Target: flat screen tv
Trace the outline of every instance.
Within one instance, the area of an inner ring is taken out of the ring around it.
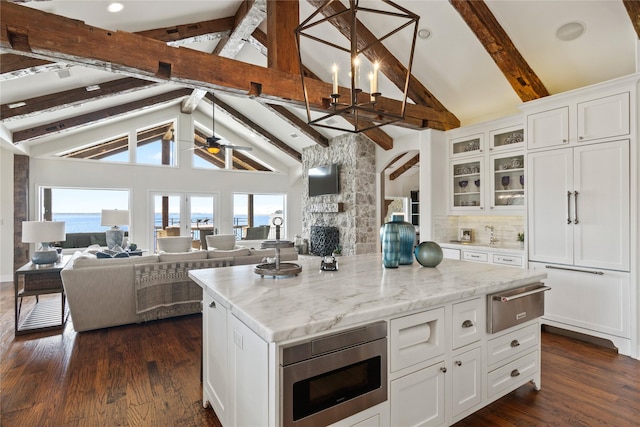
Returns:
[[[309,196],[311,197],[329,194],[339,194],[339,172],[337,164],[330,164],[309,169]]]

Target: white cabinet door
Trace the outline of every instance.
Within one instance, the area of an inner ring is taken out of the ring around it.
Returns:
[[[630,339],[630,306],[631,290],[629,273],[579,268],[567,269],[563,266],[559,270],[552,265],[547,269],[544,264],[532,263],[530,267],[544,269],[548,276],[544,283],[553,289],[545,294],[545,314],[543,319],[551,320],[566,325],[581,328],[587,332],[588,330]]]
[[[574,148],[574,263],[577,266],[629,271],[630,265],[630,203],[629,142],[625,140]]]
[[[231,394],[231,413],[228,418],[229,426],[246,427],[263,426],[269,418],[268,406],[269,402],[268,397],[269,384],[268,367],[269,360],[268,353],[268,344],[234,316],[229,316],[228,334],[230,355],[229,366],[231,380],[230,384]]]
[[[569,107],[559,108],[529,115],[527,118],[527,148],[531,150],[541,148],[565,145],[569,143]]]
[[[558,150],[530,153],[528,157],[528,172],[529,192],[528,217],[530,234],[529,243],[529,260],[535,261],[628,271],[630,263],[630,219],[629,142],[625,140]]]
[[[482,365],[481,361],[482,349],[479,347],[472,350],[454,356],[451,372],[452,378],[452,395],[453,415],[455,416],[467,410],[480,403],[482,399]]]
[[[454,304],[452,306],[452,348],[456,349],[480,340],[483,336],[486,324],[485,319],[484,308],[485,302],[484,298],[476,298],[476,299]]]
[[[578,142],[583,142],[600,138],[628,135],[630,130],[629,92],[619,94],[605,97],[578,104],[578,115],[577,119],[578,131]]]
[[[561,149],[528,154],[527,185],[529,235],[528,239],[529,251],[529,259],[533,261],[552,262],[563,264],[573,264],[573,212],[569,211],[573,188],[572,149]]]
[[[445,313],[443,307],[390,320],[389,336],[390,340],[389,352],[391,372],[395,372],[444,354],[446,339],[444,335],[445,323]]]
[[[229,391],[227,337],[227,310],[221,305],[216,303],[210,295],[205,290],[203,297],[203,399],[210,404],[222,424],[227,425]]]
[[[445,419],[445,366],[443,362],[391,381],[390,389],[391,413],[391,426],[416,427],[427,427],[444,425]]]

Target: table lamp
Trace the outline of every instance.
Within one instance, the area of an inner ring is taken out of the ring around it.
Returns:
[[[106,241],[108,249],[112,249],[116,246],[122,247],[124,239],[124,230],[120,229],[119,226],[129,225],[129,210],[109,210],[103,209],[101,215],[101,226],[112,226],[112,228],[106,231]]]
[[[22,242],[27,243],[41,243],[41,248],[35,251],[32,257],[33,264],[53,264],[57,261],[58,255],[57,251],[49,245],[52,242],[63,241],[66,239],[65,226],[65,222],[61,221],[24,221],[22,224]]]

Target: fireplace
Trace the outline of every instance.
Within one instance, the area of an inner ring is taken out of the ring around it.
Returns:
[[[310,235],[310,246],[311,244],[310,252],[315,255],[326,256],[331,254],[339,243],[339,230],[337,227],[325,226],[311,226]]]

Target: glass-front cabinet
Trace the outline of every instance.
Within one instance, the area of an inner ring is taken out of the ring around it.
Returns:
[[[491,196],[490,205],[490,209],[501,210],[511,210],[524,209],[525,179],[524,158],[524,154],[520,153],[508,153],[510,154],[494,155],[490,157]]]
[[[451,168],[450,175],[452,178],[450,186],[452,197],[451,205],[453,210],[463,210],[478,211],[484,209],[484,193],[483,189],[485,185],[482,178],[484,171],[484,157],[475,158],[451,162]]]
[[[518,149],[524,149],[524,127],[521,125],[511,127],[492,131],[489,133],[489,148],[490,152],[494,152]]]
[[[482,133],[471,135],[450,140],[450,157],[452,158],[473,156],[484,152],[484,134]]]

